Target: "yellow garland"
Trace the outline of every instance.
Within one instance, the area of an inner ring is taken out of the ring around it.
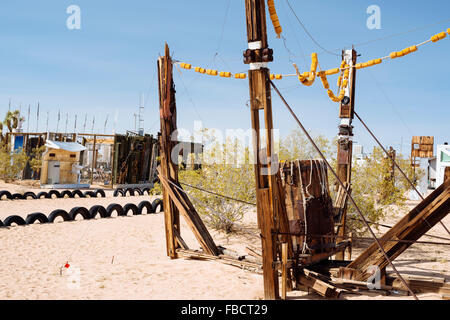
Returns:
[[[346,89],[348,85],[350,68],[343,60],[339,68],[329,69],[329,70],[317,72],[318,61],[316,53],[312,53],[311,58],[312,58],[311,67],[309,72],[300,73],[296,64],[292,64],[296,70],[296,74],[289,74],[285,75],[279,74],[270,74],[270,80],[280,80],[287,76],[297,76],[300,82],[306,86],[310,86],[314,83],[316,76],[320,77],[323,85],[327,91],[329,98],[335,102],[340,102],[344,97]],[[382,58],[370,60],[366,62],[355,64],[354,68],[361,69],[380,64],[386,59],[394,59],[405,56],[417,51],[420,46],[430,42],[434,43],[446,38],[448,33],[450,36],[450,27],[445,31],[431,36],[430,39],[422,43],[408,47],[400,51],[394,51],[388,56]],[[229,78],[233,76],[237,79],[246,79],[246,73],[238,73],[234,74],[230,72],[219,71],[210,69],[205,69],[201,67],[194,67],[190,64],[181,62],[177,64],[182,68],[188,70],[194,69],[198,73]],[[276,32],[279,37],[282,31],[276,12],[274,4],[274,0],[267,0],[269,11]],[[328,83],[327,76],[336,74],[341,73],[337,81],[337,85],[340,90],[340,94],[336,97],[330,88]]]
[[[282,28],[280,24],[278,16],[276,10],[274,0],[267,0],[269,15],[270,13],[270,18],[272,22],[274,28],[277,35],[277,38],[280,38],[282,32]]]
[[[306,72],[302,74],[300,74],[299,70],[296,64],[293,64],[295,69],[296,69],[297,76],[299,80],[302,84],[306,86],[310,86],[314,83],[316,75],[316,72],[318,64],[317,53],[312,53],[311,58],[312,60],[311,65],[310,72]]]

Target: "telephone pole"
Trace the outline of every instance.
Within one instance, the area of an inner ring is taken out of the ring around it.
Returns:
[[[278,272],[274,264],[277,258],[277,253],[275,237],[272,233],[274,226],[273,218],[278,216],[278,201],[274,201],[277,197],[278,188],[276,180],[276,174],[278,170],[278,159],[272,153],[273,149],[272,134],[273,128],[270,86],[270,75],[268,63],[273,61],[273,50],[268,47],[266,21],[265,0],[245,0],[247,28],[248,49],[244,51],[244,63],[249,64],[249,80],[251,121],[253,132],[253,148],[255,163],[255,169],[258,223],[261,229],[264,287],[264,293],[265,299],[272,300],[279,298],[279,289]],[[260,113],[263,109],[266,141],[265,148],[261,148],[260,125]]]
[[[338,138],[337,155],[337,174],[339,178],[350,191],[351,189],[352,152],[353,148],[353,129],[352,122],[354,118],[355,94],[356,68],[351,68],[349,75],[349,85],[346,90],[344,99],[340,102],[339,115],[340,121]],[[337,242],[343,241],[346,234],[346,220],[348,196],[341,197],[341,203],[336,204],[340,212],[340,221],[338,222],[337,233]],[[345,60],[348,66],[352,67],[356,64],[357,56],[357,52],[353,49],[343,51],[342,56],[343,60]],[[336,260],[344,260],[344,252],[342,251],[335,255]]]

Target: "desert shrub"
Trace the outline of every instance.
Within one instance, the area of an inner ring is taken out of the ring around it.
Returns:
[[[15,150],[14,152],[10,152],[8,146],[3,143],[0,146],[0,179],[6,182],[10,182],[19,179],[25,167],[28,160],[28,156],[26,154],[23,149]]]
[[[33,171],[37,172],[39,173],[41,169],[42,165],[42,158],[44,153],[46,149],[45,145],[35,148],[33,148],[31,154],[29,158],[29,164]]]
[[[150,190],[150,194],[153,195],[161,195],[162,193],[161,184],[158,180],[158,182],[155,182],[152,189]]]
[[[253,165],[249,164],[248,152],[248,148],[244,148],[238,140],[227,140],[224,144],[215,143],[203,153],[203,157],[209,157],[208,164],[203,164],[201,169],[197,170],[184,170],[179,172],[179,180],[193,186],[198,187],[233,198],[252,203],[256,202],[255,197],[254,172]],[[207,224],[213,228],[224,231],[228,233],[236,230],[236,224],[242,220],[244,214],[251,206],[213,195],[187,186],[182,186],[191,196],[192,201],[200,215],[204,218]],[[238,164],[234,163],[224,163],[220,160],[216,161],[210,159],[230,159],[234,158],[238,150],[244,151],[245,156],[242,163]]]
[[[392,206],[396,206],[401,209],[405,207],[407,192],[411,190],[411,186],[401,174],[397,168],[394,169],[394,174],[392,177],[392,161],[386,157],[382,149],[378,147],[374,147],[372,153],[366,158],[364,163],[360,164],[354,161],[352,165],[352,195],[361,211],[368,221],[378,222],[384,218],[388,210],[392,210]],[[348,230],[358,235],[362,235],[366,233],[363,222],[355,219],[361,219],[353,205],[349,201],[348,208],[348,216],[351,218],[347,220]],[[410,164],[410,159],[404,159],[403,155],[399,154],[396,158],[396,161],[409,178],[415,183],[423,177],[424,171],[420,169],[416,170],[415,181],[414,178],[414,172]],[[377,230],[379,229],[377,225],[370,226]]]

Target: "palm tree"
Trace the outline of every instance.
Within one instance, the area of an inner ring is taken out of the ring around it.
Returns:
[[[9,130],[9,132],[12,132],[13,129],[17,129],[18,125],[19,125],[19,121],[24,121],[24,117],[21,117],[20,115],[20,111],[18,110],[14,110],[16,111],[8,111],[3,122],[3,124],[7,126]]]

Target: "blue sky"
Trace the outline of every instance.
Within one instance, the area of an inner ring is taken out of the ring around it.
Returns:
[[[5,1],[0,2],[0,113],[5,114],[10,99],[14,109],[21,104],[24,115],[30,103],[32,107],[31,131],[36,128],[36,104],[40,100],[41,109],[40,130],[45,128],[46,111],[50,112],[50,130],[55,130],[57,114],[61,109],[60,129],[65,127],[65,114],[69,112],[69,128],[73,128],[74,116],[78,115],[78,129],[88,113],[88,129],[95,114],[97,132],[103,132],[103,125],[108,114],[107,134],[112,131],[117,111],[117,133],[134,128],[134,113],[138,112],[139,95],[143,92],[145,99],[144,127],[146,132],[156,133],[159,128],[159,120],[156,73],[156,59],[167,41],[175,59],[205,67],[234,72],[246,72],[247,66],[242,63],[242,52],[247,46],[243,0],[147,1],[60,0],[50,1]],[[449,140],[450,93],[448,89],[450,36],[440,42],[421,47],[417,53],[357,72],[356,109],[385,144],[400,149],[400,141],[404,153],[408,153],[411,135],[435,135],[437,144]],[[290,0],[297,14],[318,42],[327,49],[337,51],[354,43],[362,61],[377,58],[428,39],[432,35],[450,27],[450,3],[444,0],[412,1],[342,0],[302,1]],[[177,90],[178,127],[192,129],[194,120],[202,120],[205,127],[224,129],[250,127],[247,80],[222,79],[185,71],[181,74],[175,71],[175,82]],[[319,80],[311,87],[304,87],[293,77],[276,82],[306,127],[315,134],[322,133],[331,139],[336,135],[338,123],[338,104],[330,102]],[[333,68],[340,64],[340,57],[325,53],[312,42],[301,28],[283,0],[277,0],[276,4],[288,47],[301,70],[309,69],[311,52],[318,52],[321,68]],[[283,40],[277,39],[269,22],[269,44],[274,50],[275,61],[269,65],[273,73],[293,73]],[[297,126],[278,98],[273,96],[274,124],[284,136]],[[81,7],[81,30],[66,29],[66,8],[73,4]],[[367,7],[374,4],[381,8],[381,30],[370,30],[366,27]],[[369,149],[374,143],[355,119],[355,140]],[[420,30],[363,45],[358,44],[416,28]],[[443,20],[449,21],[426,28],[421,28]],[[332,76],[329,80],[332,87],[336,80]]]

